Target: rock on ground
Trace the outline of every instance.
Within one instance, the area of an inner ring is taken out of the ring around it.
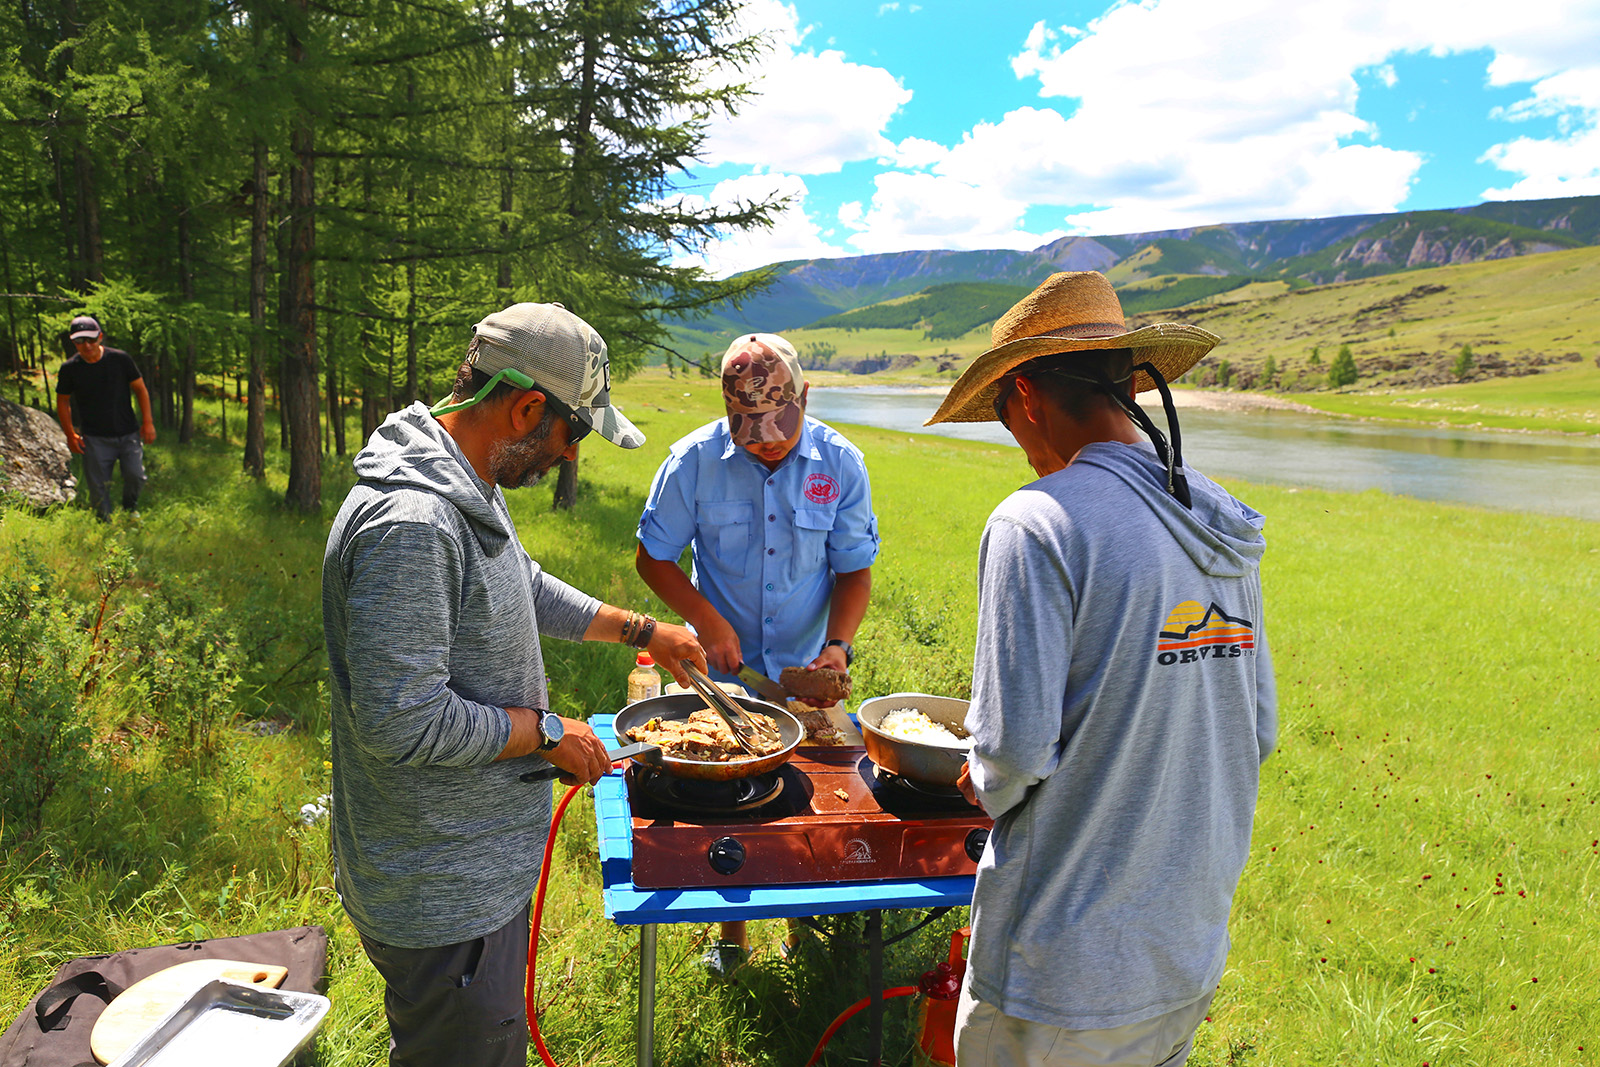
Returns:
[[[71,454],[64,435],[56,419],[43,412],[0,399],[0,491],[19,496],[35,507],[44,508],[72,501],[77,483],[70,468]]]

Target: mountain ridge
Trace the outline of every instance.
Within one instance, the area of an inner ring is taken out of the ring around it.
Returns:
[[[735,307],[725,303],[692,318],[669,321],[669,328],[680,345],[721,347],[728,335],[751,331],[779,332],[949,283],[997,283],[1032,287],[1054,271],[1100,270],[1120,289],[1139,282],[1141,306],[1160,302],[1151,278],[1176,286],[1185,277],[1282,281],[1296,288],[1427,267],[1525,255],[1600,243],[1600,195],[1525,201],[1494,201],[1466,207],[1306,219],[1214,224],[1120,234],[1062,237],[1030,250],[917,250],[825,259],[793,260],[773,264],[774,284]]]

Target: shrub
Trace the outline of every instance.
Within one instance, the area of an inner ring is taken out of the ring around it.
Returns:
[[[204,606],[201,592],[181,580],[167,579],[155,588],[130,626],[127,641],[139,651],[133,682],[146,694],[150,713],[181,741],[183,751],[190,759],[214,752],[216,729],[232,711],[231,696],[240,683],[240,658],[224,608]]]
[[[90,654],[90,642],[76,624],[80,606],[56,589],[52,574],[30,561],[19,573],[0,581],[0,827],[7,833],[33,834],[41,824],[44,807],[57,790],[77,779],[88,766],[91,731],[79,701]]]

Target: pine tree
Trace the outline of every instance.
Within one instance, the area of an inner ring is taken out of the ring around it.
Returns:
[[[1335,358],[1329,366],[1328,379],[1330,386],[1341,388],[1355,383],[1359,376],[1350,346],[1344,343]]]

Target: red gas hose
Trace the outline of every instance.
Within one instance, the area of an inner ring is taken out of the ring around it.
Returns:
[[[526,1009],[530,1034],[542,1061],[548,1067],[558,1067],[543,1043],[535,1011],[535,975],[543,908],[557,831],[568,805],[582,786],[574,785],[569,788],[554,811],[541,863],[541,870],[531,918],[530,942],[525,993]]]
[[[871,1003],[870,996],[855,1003],[843,1011],[826,1030],[810,1058],[804,1067],[812,1067],[818,1062],[826,1045],[845,1022]],[[916,986],[903,986],[884,990],[882,996],[884,1000],[904,996],[917,994],[921,990]]]

